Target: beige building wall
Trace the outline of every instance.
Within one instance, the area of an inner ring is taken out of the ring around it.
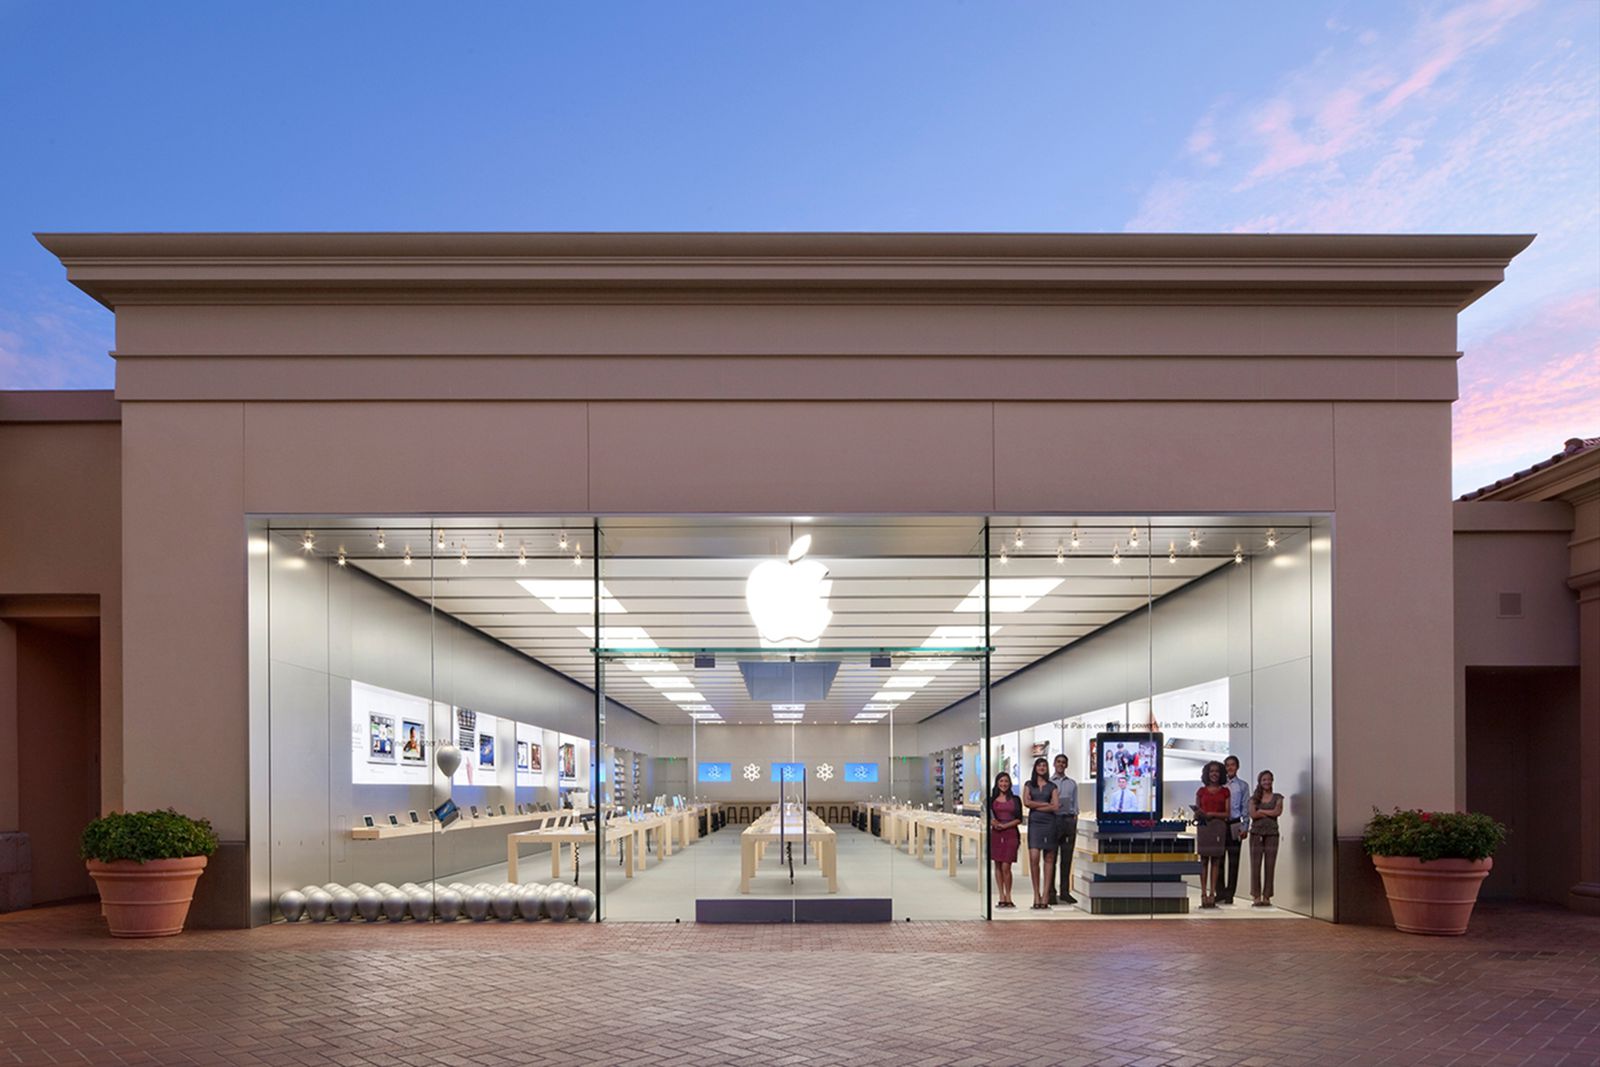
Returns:
[[[353,235],[182,236],[45,236],[78,284],[117,310],[118,397],[123,401],[125,798],[130,805],[178,803],[211,817],[228,843],[215,880],[242,916],[252,782],[245,528],[247,515],[726,513],[1309,513],[1330,516],[1331,664],[1323,710],[1334,780],[1323,849],[1345,919],[1367,916],[1376,883],[1355,842],[1372,805],[1453,807],[1461,793],[1453,680],[1449,406],[1455,395],[1455,313],[1494,285],[1527,238],[1054,237]]]

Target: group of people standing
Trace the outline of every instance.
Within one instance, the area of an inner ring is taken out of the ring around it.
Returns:
[[[990,851],[1001,908],[1012,908],[1012,866],[1019,857],[1022,825],[1026,824],[1029,870],[1033,891],[1032,909],[1043,910],[1057,903],[1076,904],[1069,885],[1078,814],[1078,783],[1068,775],[1068,756],[1056,755],[1052,774],[1049,760],[1037,758],[1020,794],[1014,790],[1011,776],[1005,770],[996,775],[989,799]],[[1197,851],[1201,860],[1201,909],[1234,903],[1244,839],[1250,839],[1251,876],[1250,886],[1254,907],[1270,907],[1279,842],[1278,819],[1283,815],[1284,797],[1275,792],[1272,771],[1261,771],[1252,792],[1238,776],[1241,762],[1231,754],[1223,761],[1209,761],[1203,769],[1195,803]]]
[[[1237,887],[1243,840],[1250,839],[1252,907],[1269,907],[1274,893],[1274,874],[1279,845],[1278,819],[1283,815],[1284,797],[1273,790],[1274,780],[1271,770],[1259,772],[1255,789],[1251,791],[1239,777],[1240,761],[1230,754],[1224,761],[1211,761],[1204,765],[1194,807],[1196,818],[1196,847],[1202,863],[1200,908],[1214,908],[1221,904],[1233,905]]]
[[[989,801],[991,825],[990,855],[995,867],[995,883],[999,893],[998,907],[1012,908],[1012,864],[1018,859],[1022,824],[1027,826],[1029,867],[1034,897],[1032,908],[1042,911],[1057,903],[1076,904],[1070,890],[1070,873],[1078,819],[1078,783],[1068,775],[1069,759],[1063,754],[1055,756],[1053,776],[1048,759],[1038,757],[1020,795],[1013,791],[1011,776],[1002,770],[996,777]]]

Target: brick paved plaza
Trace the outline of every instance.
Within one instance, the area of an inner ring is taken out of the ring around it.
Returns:
[[[1038,923],[930,923],[874,927],[717,927],[614,923],[593,925],[309,926],[203,932],[152,942],[114,942],[103,934],[95,906],[75,905],[0,916],[0,1064],[449,1064],[825,1064],[966,1065],[1593,1064],[1600,1061],[1600,923],[1553,909],[1482,906],[1466,939],[1425,939],[1380,929],[1285,921]]]

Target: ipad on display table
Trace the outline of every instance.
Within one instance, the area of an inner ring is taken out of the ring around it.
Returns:
[[[461,818],[460,809],[452,799],[448,799],[430,812],[431,816],[439,822],[444,828]]]

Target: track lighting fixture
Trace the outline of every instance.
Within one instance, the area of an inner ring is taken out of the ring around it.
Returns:
[[[1269,528],[1266,537],[1266,543],[1269,550],[1275,550],[1277,546],[1277,537],[1275,528]]]
[[[337,565],[341,567],[347,566],[346,552],[344,546],[340,546],[337,559]]]
[[[402,562],[404,566],[409,567],[411,566],[413,561],[409,545],[405,546]]]
[[[380,551],[384,551],[386,547],[386,538],[383,530],[380,527],[377,531],[376,542],[376,548]]]
[[[564,552],[568,547],[568,539],[566,531],[562,530],[559,535],[558,542],[558,548]]]
[[[1020,548],[1024,546],[1023,530],[1020,527],[1015,530],[1014,537],[1014,546]]]
[[[1191,550],[1196,549],[1200,546],[1200,539],[1197,530],[1191,529],[1189,532],[1189,547]]]
[[[1176,564],[1175,542],[1169,544],[1169,551],[1168,560],[1169,564]]]
[[[1139,543],[1139,534],[1137,528],[1135,527],[1130,529],[1129,543],[1131,548],[1137,548]]]
[[[1002,543],[1000,550],[998,561],[1001,566],[1007,566],[1009,562],[1006,546]]]
[[[1111,562],[1113,566],[1121,566],[1120,546],[1114,546]]]
[[[309,530],[304,533],[301,546],[304,552],[311,552],[314,550],[315,542],[314,534]]]
[[[526,566],[528,562],[528,559],[525,545],[519,544],[518,553],[518,562],[519,566]]]
[[[1233,561],[1236,565],[1243,564],[1242,546],[1236,545],[1234,552]]]
[[[459,558],[459,562],[462,567],[468,566],[469,560],[468,550],[465,544],[463,543]]]
[[[1079,533],[1077,527],[1075,526],[1071,535],[1071,548],[1076,551],[1079,547],[1080,543]]]
[[[1065,559],[1065,553],[1064,544],[1058,542],[1058,547],[1056,555],[1056,561],[1057,565],[1064,565]]]
[[[505,547],[505,537],[503,529],[497,529],[496,538],[496,542],[497,550],[504,551]]]
[[[442,528],[438,530],[436,544],[438,550],[443,551],[446,545],[444,530]]]

